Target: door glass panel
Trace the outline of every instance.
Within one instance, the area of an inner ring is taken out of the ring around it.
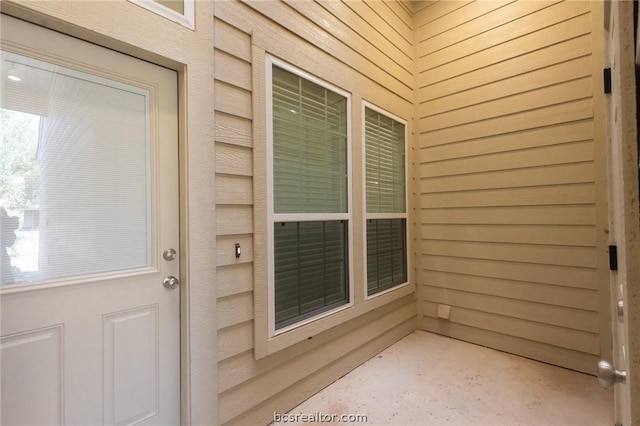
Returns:
[[[3,51],[0,114],[0,227],[2,260],[0,265],[2,285],[30,284],[50,280],[150,267],[151,227],[149,108],[149,92],[140,88]]]

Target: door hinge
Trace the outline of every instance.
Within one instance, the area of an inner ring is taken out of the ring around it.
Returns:
[[[604,68],[603,76],[604,82],[604,93],[608,94],[612,93],[612,79],[611,68]]]
[[[616,245],[610,245],[609,248],[609,266],[611,271],[617,271],[618,269],[617,247]]]

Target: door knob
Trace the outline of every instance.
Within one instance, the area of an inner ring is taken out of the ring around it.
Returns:
[[[168,276],[164,278],[163,282],[163,286],[168,289],[176,289],[179,285],[180,284],[179,279],[173,276]]]
[[[627,371],[622,371],[616,370],[610,363],[601,360],[598,364],[598,380],[601,386],[605,388],[612,388],[615,384],[620,383],[624,384],[626,381]]]

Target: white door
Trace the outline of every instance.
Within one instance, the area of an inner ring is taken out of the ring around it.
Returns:
[[[1,321],[1,419],[1,425],[180,424],[180,345],[179,288],[175,288],[179,274],[177,103],[177,75],[172,71],[2,15],[1,27],[2,43],[0,173],[0,202],[3,209],[0,295]]]
[[[600,383],[607,387],[615,386],[616,425],[632,426],[640,423],[640,390],[640,327],[640,220],[638,198],[638,154],[634,57],[633,2],[607,2],[609,20],[606,24],[606,48],[608,65],[611,69],[612,94],[608,96],[609,173],[610,185],[610,241],[617,249],[617,266],[611,274],[611,282],[613,337],[613,360],[599,361],[598,372]]]

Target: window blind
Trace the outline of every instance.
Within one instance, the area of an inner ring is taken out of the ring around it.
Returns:
[[[407,281],[407,259],[406,236],[406,219],[369,219],[367,223],[367,288],[370,295],[387,289]]]
[[[367,214],[376,214],[375,218],[367,218],[367,294],[371,295],[393,287],[407,281],[406,205],[405,152],[405,125],[373,109],[366,107],[365,113],[366,198]],[[386,212],[395,217],[381,218]],[[404,213],[405,218],[396,217]]]
[[[367,213],[398,213],[405,212],[405,147],[404,138],[405,130],[404,125],[374,110],[366,108],[365,114],[366,166],[366,189]]]
[[[312,222],[274,222],[275,275],[276,289],[275,296],[276,330],[283,327],[346,303],[348,299],[348,273],[347,228],[346,221],[316,221]]]
[[[348,303],[348,221],[334,217],[348,212],[347,111],[347,98],[294,73],[274,65],[272,69],[272,107],[273,129],[272,150],[273,166],[273,205],[275,324],[277,330]],[[299,221],[280,221],[277,214],[299,215]],[[309,221],[305,214],[321,215],[323,220]]]
[[[347,211],[347,158],[346,151],[347,129],[347,99],[323,87],[308,81],[289,71],[273,66],[273,159],[274,181],[274,213],[343,213]]]

